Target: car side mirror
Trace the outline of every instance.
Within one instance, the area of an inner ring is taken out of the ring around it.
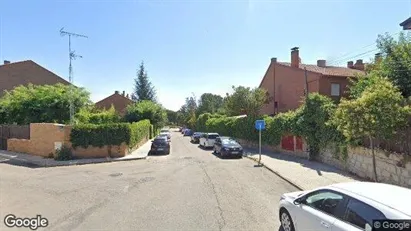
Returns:
[[[299,205],[303,203],[304,199],[302,198],[298,198],[294,200],[293,203],[295,205]]]

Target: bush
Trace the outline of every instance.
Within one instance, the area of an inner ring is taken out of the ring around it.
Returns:
[[[57,150],[55,155],[54,158],[56,160],[61,161],[72,160],[73,158],[72,149],[64,145],[60,148],[62,149]]]
[[[73,127],[71,134],[70,139],[74,147],[82,147],[86,148],[89,146],[101,147],[105,145],[120,145],[125,142],[129,147],[134,147],[138,143],[145,137],[149,137],[150,127],[150,122],[147,120],[143,120],[138,122],[130,124],[128,123],[123,123],[103,124],[99,125],[93,124],[80,124]]]
[[[78,123],[89,124],[87,123],[94,124],[98,124],[115,123],[119,123],[121,118],[120,117],[115,110],[116,109],[112,106],[109,110],[99,110],[84,108],[79,111],[80,112],[76,114],[76,122]]]
[[[131,132],[130,135],[130,140],[128,144],[130,147],[134,147],[146,137],[149,137],[150,129],[152,126],[149,120],[144,120],[137,122],[130,125]]]
[[[162,106],[151,101],[145,100],[144,100],[135,104],[129,105],[127,109],[125,117],[125,121],[130,122],[130,123],[139,121],[147,119],[153,124],[156,129],[160,128],[166,124],[167,120],[167,115],[166,111]]]

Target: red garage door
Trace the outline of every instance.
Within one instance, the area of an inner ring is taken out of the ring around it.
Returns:
[[[293,136],[284,136],[282,137],[281,148],[285,150],[294,151],[294,140]]]

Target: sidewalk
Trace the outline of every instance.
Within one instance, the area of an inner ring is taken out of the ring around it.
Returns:
[[[57,161],[53,159],[36,156],[27,154],[11,152],[8,151],[0,150],[0,164],[8,164],[29,167],[35,168],[42,167],[51,167],[64,166],[79,165],[90,164],[111,162],[124,161],[136,160],[141,159],[145,159],[150,151],[151,143],[151,139],[130,154],[123,157],[115,158],[102,158],[82,159],[78,159],[66,161]]]
[[[311,161],[301,158],[292,156],[288,154],[270,152],[262,149],[261,159],[261,163],[268,169],[301,190],[308,190],[327,185],[344,182],[359,181],[360,179],[354,176],[336,168],[316,161]],[[258,149],[245,148],[245,156],[258,161]]]

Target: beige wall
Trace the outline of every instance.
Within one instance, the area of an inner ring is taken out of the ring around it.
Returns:
[[[25,153],[40,156],[47,157],[51,154],[55,155],[55,143],[58,142],[72,148],[70,140],[71,126],[48,123],[32,123],[30,126],[30,140],[20,139],[8,139],[7,142],[9,151]],[[122,157],[128,154],[132,150],[136,148],[136,147],[129,148],[124,142],[121,146],[111,146],[110,148],[106,146],[100,147],[96,147],[90,146],[86,148],[77,147],[73,149],[73,155],[78,158],[88,158],[111,157]],[[148,138],[147,137],[139,143],[137,147],[147,142]]]

